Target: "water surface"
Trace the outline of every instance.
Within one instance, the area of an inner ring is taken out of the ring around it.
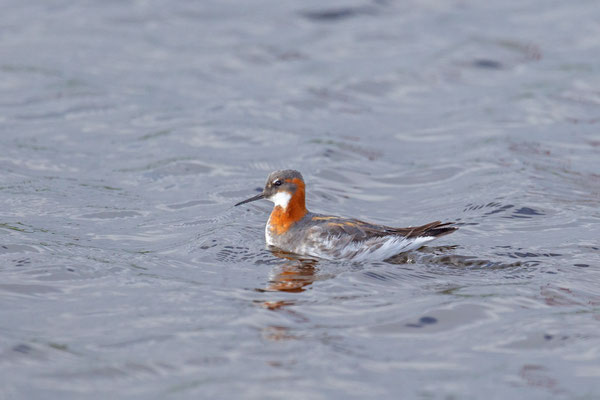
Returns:
[[[511,1],[494,4],[459,1],[287,2],[245,1],[27,2],[5,0],[0,25],[0,398],[150,398],[347,399],[351,398],[492,399],[597,399],[600,395],[600,66],[600,10],[595,2]],[[258,202],[235,208],[231,205],[256,193],[270,171],[293,167],[305,174],[309,209],[398,226],[423,224],[435,220],[456,221],[461,229],[421,249],[385,262],[362,263],[311,261],[265,249],[263,233],[270,203]]]

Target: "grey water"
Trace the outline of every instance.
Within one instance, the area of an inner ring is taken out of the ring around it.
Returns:
[[[600,8],[596,1],[366,1],[350,0],[287,2],[259,1],[1,1],[0,21],[0,399],[78,399],[82,398],[205,399],[600,399]],[[308,209],[395,226],[421,225],[436,220],[457,222],[459,230],[418,250],[381,262],[309,261],[265,248],[263,231],[271,203],[257,202],[233,208],[234,203],[256,194],[270,171],[285,168],[300,169],[307,182]]]

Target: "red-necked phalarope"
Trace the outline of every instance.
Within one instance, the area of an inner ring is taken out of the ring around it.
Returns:
[[[301,174],[293,169],[272,172],[268,177],[264,190],[259,194],[236,204],[236,206],[261,199],[267,199],[275,203],[265,229],[266,243],[292,253],[328,259],[377,260],[384,260],[399,253],[419,248],[425,243],[447,234],[454,232],[457,228],[448,223],[437,221],[415,227],[397,228],[373,224],[353,219],[317,214],[307,211],[305,204],[305,183]]]

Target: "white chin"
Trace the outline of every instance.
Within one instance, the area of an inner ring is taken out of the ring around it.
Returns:
[[[289,192],[279,192],[267,199],[273,202],[275,206],[279,206],[285,209],[287,206],[292,196]]]

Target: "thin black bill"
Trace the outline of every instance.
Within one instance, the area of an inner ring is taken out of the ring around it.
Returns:
[[[264,198],[264,194],[262,193],[248,199],[242,201],[234,205],[237,206],[254,201],[259,200]]]

